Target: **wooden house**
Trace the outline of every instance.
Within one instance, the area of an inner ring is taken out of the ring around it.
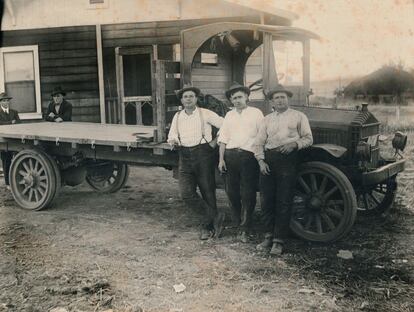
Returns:
[[[39,119],[50,100],[50,92],[58,85],[68,92],[66,97],[73,105],[73,120],[106,123],[149,124],[155,121],[146,119],[145,111],[152,111],[156,91],[153,84],[154,75],[153,60],[180,60],[180,31],[197,26],[218,22],[242,22],[269,25],[290,26],[296,15],[280,9],[270,4],[265,7],[258,5],[259,1],[229,0],[49,0],[5,0],[4,11],[1,28],[0,63],[0,91],[6,90],[13,97],[12,106],[19,111],[23,119]],[[193,83],[206,92],[220,97],[231,81],[220,77],[227,70],[219,65],[212,69],[208,62],[214,62],[214,57],[206,54],[203,61],[200,56],[194,58],[194,62],[199,62],[198,74],[193,76]],[[261,66],[260,60],[251,62],[251,68]],[[256,53],[256,59],[262,56]],[[210,75],[203,75],[207,70]]]

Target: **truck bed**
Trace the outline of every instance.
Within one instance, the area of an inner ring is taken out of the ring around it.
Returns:
[[[83,144],[90,144],[112,146],[144,147],[153,148],[155,146],[161,148],[167,148],[167,144],[158,144],[154,142],[154,131],[157,128],[153,126],[131,125],[107,124],[103,124],[79,122],[64,122],[60,123],[44,122],[38,123],[26,123],[10,125],[4,125],[0,126],[0,141],[6,141],[9,139],[21,139],[57,142],[63,142]]]

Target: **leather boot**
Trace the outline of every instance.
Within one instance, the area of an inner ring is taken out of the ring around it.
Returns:
[[[264,241],[256,246],[256,249],[259,251],[267,251],[272,247],[273,243],[273,235],[271,233],[267,233],[266,232]]]

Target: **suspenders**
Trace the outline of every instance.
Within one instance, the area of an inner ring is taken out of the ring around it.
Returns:
[[[205,137],[205,129],[204,120],[203,116],[202,109],[198,107],[197,109],[199,113],[199,115],[201,126],[201,130],[202,136],[199,143],[200,145],[203,140],[207,143],[209,143],[208,142]],[[181,139],[179,129],[179,117],[182,111],[180,111],[176,113],[177,118],[176,119],[176,127],[177,131],[178,139],[181,145]]]

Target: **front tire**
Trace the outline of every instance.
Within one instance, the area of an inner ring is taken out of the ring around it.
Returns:
[[[314,161],[302,164],[298,175],[292,207],[292,215],[290,225],[292,231],[299,237],[305,240],[315,242],[332,242],[339,239],[348,233],[352,226],[356,217],[357,205],[355,193],[352,185],[344,173],[332,165],[326,163]]]

